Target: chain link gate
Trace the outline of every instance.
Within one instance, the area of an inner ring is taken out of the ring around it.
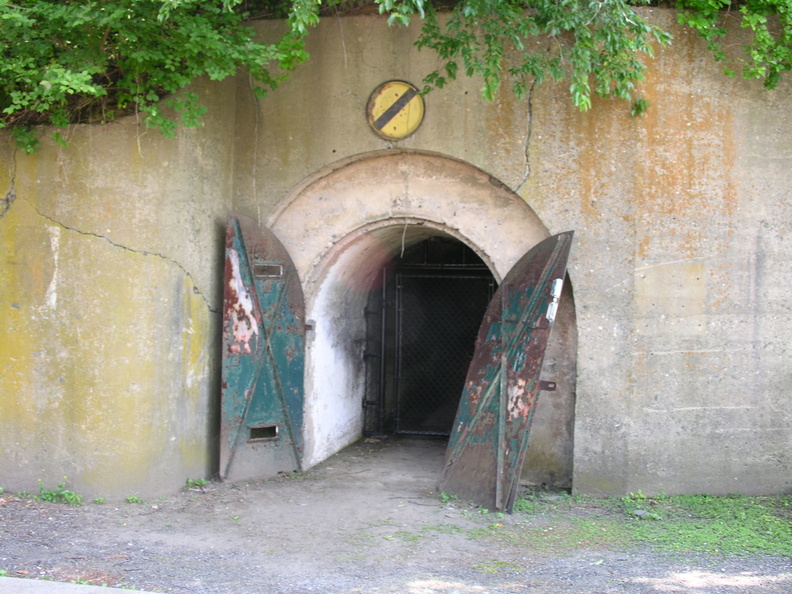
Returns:
[[[366,312],[367,336],[366,354],[367,394],[365,401],[364,433],[369,436],[399,434],[449,436],[474,348],[476,336],[484,314],[496,287],[491,273],[472,250],[457,242],[454,262],[438,264],[431,251],[438,248],[437,243],[419,246],[420,259],[410,261],[407,253],[401,260],[410,262],[391,269],[383,269],[381,287],[371,292]],[[450,246],[443,244],[442,249],[449,250]]]
[[[487,276],[442,272],[415,271],[396,273],[397,295],[395,433],[448,436],[459,404],[460,394],[473,353],[476,336],[492,292],[492,279]]]

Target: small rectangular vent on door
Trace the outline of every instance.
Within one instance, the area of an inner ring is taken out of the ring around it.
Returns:
[[[279,264],[255,263],[253,265],[253,273],[256,278],[279,278],[283,276],[283,266]]]
[[[278,438],[279,434],[279,430],[278,425],[261,425],[257,426],[249,426],[249,434],[248,441],[254,441],[273,440]]]

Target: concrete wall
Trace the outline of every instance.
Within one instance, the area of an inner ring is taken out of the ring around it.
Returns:
[[[572,227],[579,230],[572,268],[579,325],[578,402],[576,411],[574,488],[579,492],[617,494],[642,488],[646,492],[768,493],[792,491],[792,378],[787,365],[792,327],[789,296],[790,234],[789,166],[792,155],[792,125],[789,80],[772,92],[757,83],[726,79],[692,35],[675,28],[674,48],[659,55],[642,90],[654,106],[644,119],[631,120],[618,105],[598,100],[590,113],[580,114],[555,100],[551,89],[543,89],[535,98],[531,158],[533,177],[520,192],[551,228]],[[661,12],[657,18],[669,28],[671,15]]]
[[[761,493],[792,490],[792,411],[788,399],[792,378],[785,364],[792,328],[786,288],[790,264],[789,160],[792,155],[792,97],[788,80],[772,92],[757,83],[725,78],[698,39],[675,25],[672,11],[647,10],[648,16],[675,34],[674,46],[660,52],[640,90],[653,106],[644,118],[631,118],[626,103],[596,99],[592,111],[581,114],[570,105],[565,84],[541,86],[523,103],[504,93],[493,105],[480,101],[477,81],[461,80],[427,96],[425,121],[415,134],[399,143],[383,140],[370,131],[363,112],[370,92],[385,79],[403,79],[416,83],[437,64],[430,54],[413,50],[414,29],[389,29],[377,16],[326,20],[308,42],[313,58],[287,85],[256,106],[240,85],[237,171],[234,206],[267,222],[302,188],[303,180],[344,159],[363,159],[374,150],[424,150],[459,159],[489,174],[523,198],[551,232],[577,230],[570,268],[578,319],[577,386],[574,432],[565,432],[574,455],[572,476],[575,491],[592,493],[659,492]],[[334,225],[319,219],[307,221],[316,242],[332,244],[341,240]]]
[[[184,131],[173,141],[137,126],[134,117],[103,127],[75,126],[68,131],[69,147],[61,147],[46,138],[39,153],[29,156],[17,151],[6,134],[1,143],[0,193],[6,200],[0,207],[0,451],[0,485],[6,489],[36,492],[39,478],[45,488],[53,488],[67,476],[67,487],[86,496],[148,496],[178,489],[188,479],[211,475],[215,466],[220,283],[225,215],[229,207],[233,151],[228,148],[234,111],[224,113],[221,93],[208,96],[216,118],[201,130]]]
[[[725,79],[700,42],[675,26],[673,11],[653,10],[647,14],[676,35],[673,48],[660,52],[641,90],[654,105],[644,118],[632,119],[624,102],[598,100],[585,115],[571,107],[564,85],[543,85],[521,102],[505,93],[492,105],[481,101],[478,80],[461,80],[427,96],[425,121],[414,135],[396,144],[379,138],[368,127],[364,111],[369,94],[382,81],[397,78],[417,83],[437,64],[431,53],[414,50],[415,29],[389,29],[380,17],[326,19],[309,38],[312,60],[267,99],[254,101],[246,77],[220,85],[198,87],[211,112],[205,126],[167,140],[138,128],[133,117],[105,127],[73,127],[68,149],[49,142],[33,157],[15,151],[7,135],[1,136],[0,209],[0,443],[0,487],[33,490],[39,477],[50,487],[69,475],[69,486],[88,495],[161,494],[215,470],[222,224],[230,207],[274,225],[285,208],[323,176],[380,153],[436,155],[519,200],[549,232],[576,229],[570,269],[578,328],[564,331],[564,345],[577,344],[576,361],[554,351],[549,366],[566,378],[577,370],[573,420],[537,419],[537,429],[565,447],[571,460],[564,470],[578,492],[621,494],[628,492],[792,492],[792,378],[787,365],[792,323],[787,288],[792,268],[792,206],[788,203],[792,146],[792,89],[788,81],[768,92],[757,83]],[[330,270],[357,230],[372,230],[364,208],[342,229],[328,220],[311,220],[294,232],[288,248],[298,251],[301,234],[310,224],[316,246],[306,270],[318,270],[315,296],[325,289]],[[384,229],[404,216],[417,225],[431,219],[417,202],[379,220]],[[430,220],[443,233],[470,226],[470,215],[464,223]],[[388,171],[409,184],[417,172],[409,167]],[[491,262],[499,250],[470,245]],[[262,36],[271,35],[278,23],[257,24]]]

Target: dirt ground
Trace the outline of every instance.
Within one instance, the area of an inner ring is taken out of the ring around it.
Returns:
[[[434,491],[444,452],[444,442],[412,439],[359,442],[305,473],[271,480],[231,484],[214,483],[143,504],[118,501],[72,507],[0,495],[0,568],[7,576],[101,584],[162,592],[191,593],[430,593],[685,592],[706,593],[759,592],[792,592],[792,559],[773,557],[684,556],[660,554],[594,538],[576,542],[563,538],[564,516],[486,513],[462,501],[445,501]],[[573,514],[600,514],[604,511],[580,508]],[[529,541],[519,535],[529,530],[541,536]]]

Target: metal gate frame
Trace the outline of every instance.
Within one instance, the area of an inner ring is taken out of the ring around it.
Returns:
[[[458,404],[458,400],[461,393],[468,366],[474,355],[475,337],[488,304],[495,290],[495,282],[490,270],[476,267],[464,268],[403,266],[395,269],[395,291],[396,295],[395,312],[396,316],[394,338],[395,375],[394,396],[395,420],[394,433],[401,435],[420,435],[446,437],[450,435],[452,423],[451,421],[447,430],[426,430],[402,425],[404,400],[408,396],[404,392],[404,334],[405,330],[404,291],[404,278],[471,280],[482,280],[488,283],[487,295],[480,315],[476,319],[464,367],[454,399],[454,409]]]
[[[403,320],[403,311],[399,286],[400,278],[417,276],[428,278],[438,277],[463,280],[467,279],[480,280],[488,284],[486,295],[481,295],[481,313],[471,325],[470,350],[463,366],[465,370],[460,374],[459,385],[452,408],[457,406],[458,396],[462,391],[465,371],[472,355],[476,332],[489,302],[497,287],[497,282],[487,267],[482,262],[444,265],[426,264],[401,265],[394,268],[384,267],[381,276],[381,288],[372,292],[370,300],[364,312],[367,326],[367,338],[364,354],[366,365],[366,395],[363,402],[364,414],[364,434],[368,437],[385,437],[389,435],[417,435],[445,437],[449,435],[453,412],[449,416],[449,428],[444,431],[415,429],[404,425],[396,404],[397,395],[401,389],[401,333],[399,329]]]

